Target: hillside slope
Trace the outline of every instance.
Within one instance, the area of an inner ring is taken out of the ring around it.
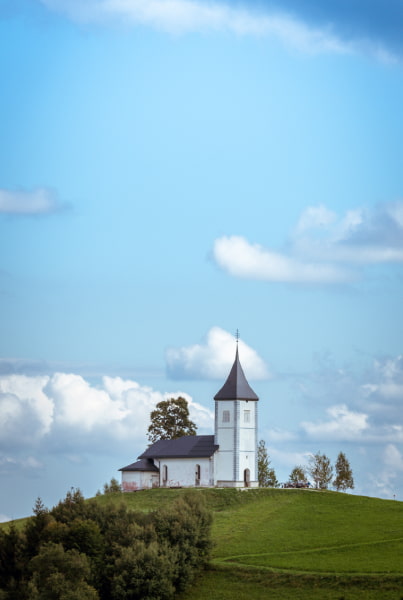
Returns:
[[[295,598],[302,600],[403,600],[403,503],[326,491],[282,489],[264,489],[241,491],[230,489],[196,489],[191,492],[203,496],[214,517],[212,532],[214,547],[209,568],[192,588],[180,600],[245,600],[258,600],[269,598],[280,600]],[[97,497],[97,501],[104,504],[123,502],[134,511],[157,511],[172,503],[179,495],[190,492],[181,489],[157,489],[129,494],[108,494]]]
[[[217,600],[238,599],[259,600],[264,598],[285,599],[290,598],[332,600],[383,600],[401,600],[403,596],[403,503],[332,492],[305,490],[262,489],[246,491],[207,489],[193,491],[203,495],[208,505],[214,513],[213,533],[214,547],[210,568],[188,594],[181,596],[182,600]],[[154,510],[170,502],[185,490],[159,490],[123,495],[123,500],[136,510]],[[119,501],[120,495],[114,499],[103,496],[98,499],[102,502]]]

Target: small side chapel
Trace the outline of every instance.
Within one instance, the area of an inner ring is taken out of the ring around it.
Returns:
[[[151,445],[138,458],[139,460],[121,469],[123,491],[133,491],[157,487],[258,487],[257,451],[258,437],[258,397],[248,383],[240,363],[237,345],[235,360],[225,383],[215,396],[215,422],[214,435],[203,435],[185,436],[175,439],[158,441]]]

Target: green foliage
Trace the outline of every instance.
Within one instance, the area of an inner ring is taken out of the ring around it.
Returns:
[[[167,546],[154,542],[147,544],[139,539],[129,547],[120,547],[115,555],[112,567],[111,600],[170,600],[176,591],[173,583],[175,574],[175,552]]]
[[[212,520],[211,514],[207,510],[202,496],[196,494],[188,493],[180,498],[171,509],[160,511],[156,516],[156,531],[159,539],[165,542],[176,551],[176,567],[175,586],[177,590],[182,590],[191,582],[198,570],[206,565],[209,557],[211,548],[210,531]]]
[[[121,487],[119,483],[116,478],[112,478],[110,482],[110,484],[105,483],[103,487],[104,494],[121,492]]]
[[[299,482],[307,480],[306,479],[306,471],[304,467],[300,465],[298,465],[293,468],[290,474],[289,479],[290,482],[296,484]]]
[[[181,497],[157,512],[148,513],[130,510],[124,503],[102,503],[97,500],[85,501],[80,491],[73,489],[49,512],[38,498],[33,515],[21,532],[12,525],[7,531],[0,528],[0,600],[170,600],[178,590],[184,589],[207,562],[211,545],[210,538],[211,517],[200,496]],[[115,494],[99,497],[115,500]]]
[[[90,564],[87,557],[76,550],[65,551],[62,545],[50,542],[41,546],[39,553],[32,559],[29,566],[33,574],[28,585],[31,600],[97,600],[99,596],[95,589],[87,583],[90,577]]]
[[[331,466],[330,459],[324,454],[317,452],[316,454],[310,456],[309,461],[308,471],[315,482],[316,489],[327,489],[330,482],[331,482],[333,475],[333,467]]]
[[[150,419],[151,423],[148,429],[148,440],[153,443],[159,440],[174,439],[187,435],[195,435],[197,428],[194,422],[190,420],[189,416],[188,403],[184,397],[180,397],[162,401],[156,405],[156,409],[151,412]]]
[[[0,590],[8,586],[12,588],[16,582],[20,580],[23,572],[26,549],[26,538],[15,526],[13,522],[8,531],[0,529]]]
[[[343,491],[354,488],[354,482],[351,468],[348,460],[343,452],[340,452],[335,465],[336,477],[333,482],[333,487],[335,487],[338,491],[342,490]]]
[[[260,440],[258,446],[258,481],[260,487],[279,487],[279,483],[276,476],[275,471],[271,466],[270,468],[270,462],[266,447],[264,440]]]

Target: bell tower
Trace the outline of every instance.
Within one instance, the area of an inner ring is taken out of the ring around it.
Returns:
[[[235,360],[227,379],[223,386],[215,396],[215,442],[219,447],[215,463],[215,480],[218,487],[258,487],[257,455],[258,417],[258,397],[252,389],[246,379],[239,358],[237,332],[237,343]]]

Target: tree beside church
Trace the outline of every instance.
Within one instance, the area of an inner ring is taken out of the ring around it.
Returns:
[[[188,404],[187,400],[181,396],[177,398],[172,398],[159,402],[151,413],[150,418],[151,423],[148,428],[148,440],[153,443],[159,440],[177,439],[177,438],[188,435],[196,435],[197,426],[194,422],[190,420]]]

